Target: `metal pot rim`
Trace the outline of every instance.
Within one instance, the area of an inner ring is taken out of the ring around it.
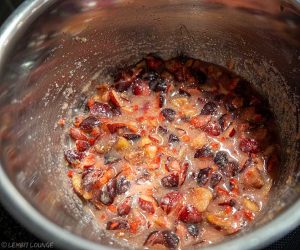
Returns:
[[[102,246],[93,242],[82,238],[60,227],[45,217],[40,213],[26,200],[12,183],[2,167],[0,162],[0,199],[2,203],[10,213],[30,231],[38,236],[42,239],[48,242],[52,242],[65,249],[113,249],[107,246]],[[247,233],[236,238],[219,244],[207,247],[207,249],[229,250],[239,249],[243,248],[244,250],[261,248],[280,238],[297,227],[300,223],[300,202],[299,198],[296,202],[274,219],[252,232]],[[40,0],[42,1],[27,0],[20,6],[13,13],[2,26],[0,30],[0,72],[8,53],[21,34],[35,19],[41,13],[58,0]]]

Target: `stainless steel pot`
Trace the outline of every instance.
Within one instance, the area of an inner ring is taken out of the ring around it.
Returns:
[[[125,1],[93,0],[41,0],[39,1],[27,1],[9,18],[0,31],[0,157],[1,161],[0,174],[0,188],[1,200],[8,210],[31,231],[46,241],[54,241],[58,246],[69,249],[97,249],[120,248],[117,242],[111,242],[97,226],[90,211],[84,208],[79,198],[74,194],[66,176],[66,170],[61,148],[69,143],[65,136],[65,131],[56,125],[59,118],[72,116],[82,108],[83,102],[98,81],[108,80],[108,72],[116,66],[133,62],[150,52],[156,52],[165,58],[181,53],[225,66],[233,63],[236,72],[252,82],[261,93],[267,96],[277,118],[283,147],[284,162],[279,170],[279,175],[274,184],[268,208],[252,227],[245,231],[209,248],[214,249],[253,249],[262,247],[279,238],[300,224],[299,140],[300,47],[300,22],[298,1],[286,1],[190,0]]]

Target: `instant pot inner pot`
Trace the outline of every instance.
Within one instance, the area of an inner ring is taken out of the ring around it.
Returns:
[[[277,1],[266,1],[271,7],[260,10],[227,7],[219,3],[212,3],[208,1],[156,1],[152,3],[141,1],[105,5],[103,1],[96,1],[93,7],[87,3],[92,1],[71,1],[67,0],[53,5],[22,34],[7,53],[5,62],[2,66],[0,91],[1,139],[1,162],[10,179],[34,207],[53,222],[85,238],[108,245],[109,241],[99,230],[91,212],[74,193],[66,176],[67,170],[63,155],[63,149],[68,146],[69,141],[65,135],[69,122],[64,129],[56,125],[59,118],[70,118],[82,109],[86,98],[92,93],[97,83],[112,80],[108,73],[119,67],[136,62],[148,53],[154,52],[166,59],[181,53],[226,67],[233,63],[235,72],[251,82],[268,100],[277,118],[282,144],[283,161],[273,188],[268,208],[249,230],[253,230],[270,220],[287,208],[299,197],[298,165],[298,126],[297,99],[300,63],[298,19],[290,19],[288,23],[284,17],[289,17],[288,9],[281,12]],[[271,8],[276,3],[278,8]]]

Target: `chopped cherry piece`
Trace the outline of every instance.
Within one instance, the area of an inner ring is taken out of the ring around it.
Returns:
[[[79,129],[77,128],[72,128],[74,127],[70,128],[70,135],[72,139],[77,140],[81,140],[88,141],[88,139],[86,135]]]
[[[197,223],[201,222],[202,218],[202,217],[201,213],[193,206],[191,205],[187,205],[181,209],[178,216],[179,220],[185,223]]]
[[[200,186],[204,186],[208,181],[209,171],[210,173],[211,168],[209,167],[201,169],[200,169],[197,176],[197,182]]]
[[[87,132],[91,132],[93,128],[99,125],[100,123],[100,121],[94,116],[90,116],[86,118],[80,123],[80,128],[85,131]]]
[[[107,127],[110,133],[115,133],[120,129],[125,127],[127,126],[123,123],[110,123],[106,125],[108,126]]]
[[[160,203],[160,207],[168,214],[179,204],[182,199],[182,195],[178,192],[174,192],[176,191],[168,193],[161,199]]]
[[[159,76],[156,72],[150,71],[149,73],[145,75],[143,79],[145,79],[149,81],[149,85],[150,89],[156,92],[165,92],[167,89],[167,82]]]
[[[224,131],[229,127],[232,122],[229,114],[225,114],[221,116],[218,120],[220,126],[222,131]]]
[[[73,164],[77,164],[79,163],[82,158],[83,160],[84,154],[84,153],[76,151],[77,150],[67,150],[64,152],[65,158],[68,162],[68,163]]]
[[[153,246],[157,244],[163,245],[167,248],[173,250],[177,249],[177,247],[179,243],[179,239],[177,235],[173,232],[169,230],[164,230],[166,231],[154,231],[151,233],[149,235],[144,244],[146,246]]]
[[[208,158],[213,156],[213,153],[209,147],[205,146],[200,149],[197,149],[195,155],[194,153],[194,158]]]
[[[121,71],[116,74],[115,76],[114,83],[115,81],[114,87],[118,92],[122,92],[128,90],[131,85],[133,81],[136,77],[131,70],[126,70],[128,69]]]
[[[230,161],[232,162],[228,162],[227,166],[229,171],[230,171],[230,172],[232,176],[236,176],[238,174],[239,170],[239,164],[235,161]]]
[[[200,115],[214,115],[217,111],[217,105],[213,102],[209,102],[205,104],[201,111]]]
[[[217,164],[220,168],[221,169],[222,169],[227,165],[228,161],[228,157],[226,152],[224,151],[218,151],[215,156],[214,159],[215,164]]]
[[[111,108],[112,112],[113,117],[114,116],[118,116],[122,115],[122,113],[120,109],[120,108],[114,106]]]
[[[90,145],[87,141],[81,140],[77,140],[76,143],[76,147],[79,152],[83,152],[87,150],[90,146]]]
[[[233,127],[229,134],[229,137],[233,137],[235,135],[236,131]]]
[[[154,214],[155,212],[156,203],[154,199],[150,197],[142,196],[143,197],[139,197],[138,202],[140,208],[144,211],[145,211],[150,214]]]
[[[203,128],[209,123],[211,119],[211,115],[200,115],[202,116],[198,115],[200,116],[196,116],[191,119],[190,122],[195,128]]]
[[[124,220],[114,219],[116,220],[112,220],[108,222],[107,223],[106,230],[116,230],[129,229],[130,227],[128,221]]]
[[[135,141],[141,138],[142,137],[138,134],[125,134],[122,136],[128,140]]]
[[[180,186],[183,185],[184,182],[186,178],[189,165],[189,163],[185,162],[186,163],[182,164],[182,166],[179,172],[179,184]]]
[[[212,173],[210,181],[210,186],[213,188],[220,182],[222,178],[221,174],[217,173]]]
[[[161,112],[165,119],[171,122],[175,120],[176,113],[175,110],[168,108],[166,108],[161,111]]]
[[[90,111],[92,115],[102,117],[110,117],[112,116],[112,112],[111,107],[107,104],[106,103],[94,102],[94,104],[90,107]]]
[[[126,193],[129,189],[131,185],[130,181],[128,180],[127,180],[125,176],[121,176],[121,177],[117,179],[117,182],[116,186],[117,184],[116,190],[117,194],[121,194]]]
[[[158,244],[164,245],[164,239],[163,235],[161,231],[154,231],[150,233],[146,240],[144,244],[144,246],[152,246]]]
[[[218,122],[216,121],[210,121],[203,129],[208,135],[215,136],[219,136],[221,132],[221,128]]]
[[[164,244],[167,248],[172,249],[176,249],[179,243],[179,239],[177,235],[173,232],[169,230],[166,230],[162,232],[164,240]]]
[[[116,191],[117,187],[116,180],[114,179],[112,179],[104,186],[100,195],[100,200],[104,205],[108,205],[112,204],[116,195]]]
[[[179,176],[178,174],[174,172],[169,175],[162,178],[161,181],[162,186],[166,187],[167,188],[178,187],[179,183]]]
[[[241,140],[239,146],[241,150],[242,151],[246,153],[256,153],[260,152],[260,147],[257,141],[254,139],[244,138],[246,139]]]
[[[199,234],[199,226],[196,224],[189,224],[185,227],[187,227],[187,230],[189,234],[193,237],[197,237]]]
[[[120,216],[124,216],[129,214],[131,209],[132,198],[131,197],[127,197],[124,201],[121,202],[117,209],[118,215]]]
[[[89,192],[93,190],[94,186],[99,179],[103,176],[103,171],[101,170],[89,168],[88,168],[86,169],[85,169],[82,175],[82,186],[85,191]]]
[[[171,143],[175,143],[180,142],[180,140],[176,135],[172,134],[170,134],[169,137],[168,142]]]

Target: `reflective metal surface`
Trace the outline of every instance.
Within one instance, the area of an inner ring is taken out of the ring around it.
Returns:
[[[261,247],[277,239],[300,224],[299,175],[299,117],[300,45],[300,20],[297,8],[298,1],[278,1],[274,0],[260,1],[216,0],[160,0],[156,1],[68,0],[60,1],[50,0],[26,1],[4,25],[0,32],[0,157],[1,161],[0,176],[0,187],[1,199],[7,209],[32,231],[44,239],[57,242],[59,246],[70,249],[95,249],[120,248],[117,243],[113,243],[99,230],[90,211],[84,207],[80,199],[74,194],[66,176],[67,169],[63,160],[62,148],[68,146],[64,130],[56,125],[59,118],[72,116],[82,108],[84,101],[97,82],[110,79],[107,73],[118,66],[134,62],[150,52],[156,52],[166,58],[182,53],[224,66],[234,63],[234,71],[251,81],[268,99],[278,119],[283,148],[284,161],[274,185],[268,208],[254,225],[248,230],[210,248],[215,249],[251,249]]]

